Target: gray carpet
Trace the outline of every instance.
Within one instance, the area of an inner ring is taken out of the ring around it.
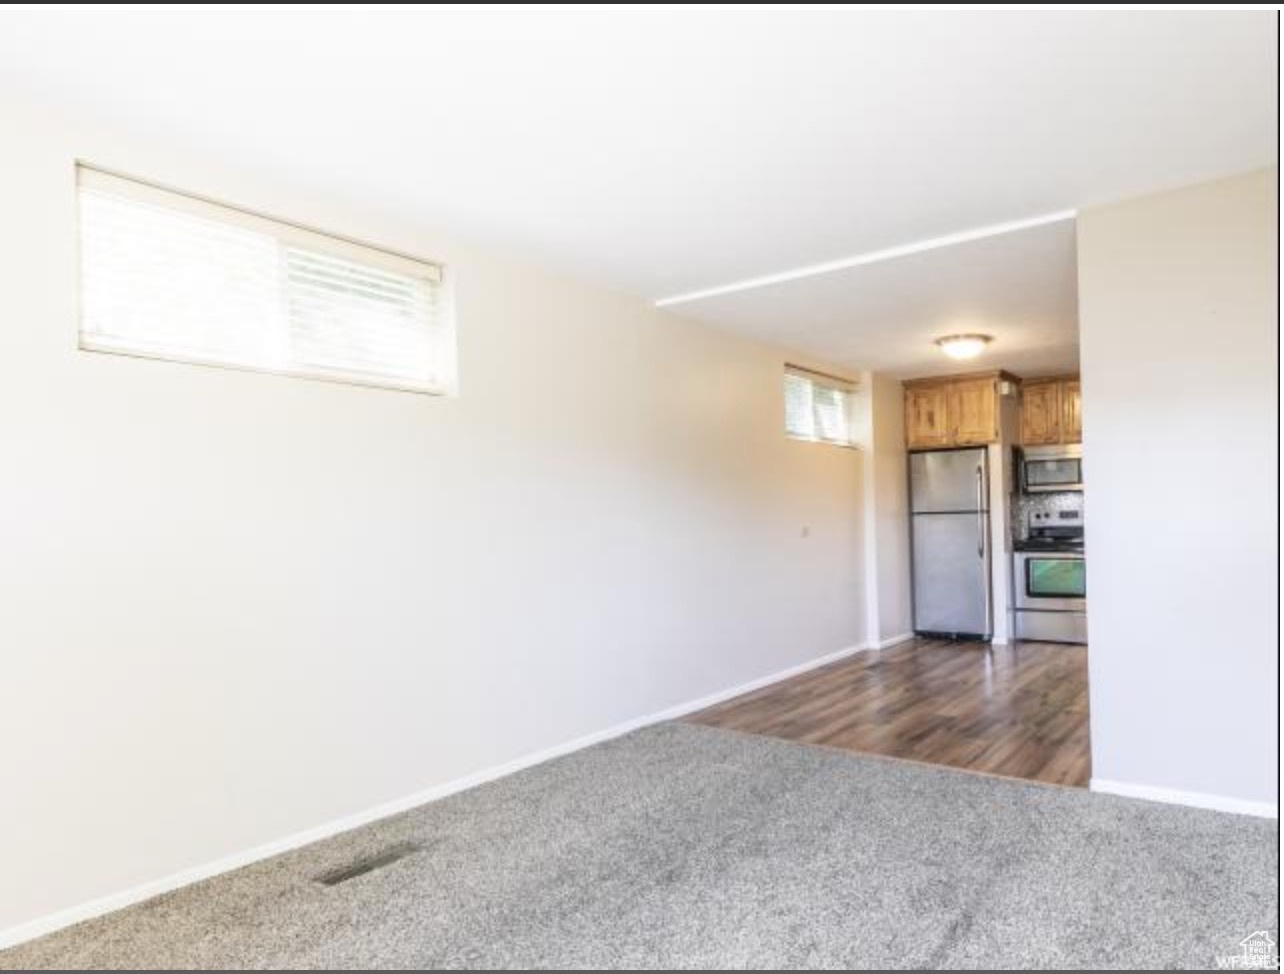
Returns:
[[[1210,968],[1254,930],[1268,930],[1278,942],[1278,829],[1274,822],[977,776],[673,722],[653,727],[292,853],[231,873],[0,953],[0,968],[89,967],[296,967],[369,968],[502,967]],[[403,842],[419,842],[420,852],[334,887],[321,886],[314,877]]]

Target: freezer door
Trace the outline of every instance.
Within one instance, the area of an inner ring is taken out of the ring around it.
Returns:
[[[988,475],[985,448],[968,449],[911,453],[910,458],[910,496],[912,513],[929,513],[988,510]]]
[[[992,633],[990,579],[987,545],[989,528],[988,515],[981,513],[915,515],[912,519],[914,611],[914,630],[924,632],[988,636]]]

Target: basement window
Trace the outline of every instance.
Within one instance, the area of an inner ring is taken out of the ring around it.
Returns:
[[[785,429],[787,435],[796,439],[846,446],[856,446],[853,412],[855,385],[852,381],[787,364],[784,375]]]
[[[81,165],[77,169],[80,228],[80,347],[85,350],[322,379],[433,394],[450,392],[454,379],[454,340],[442,316],[442,268],[435,264]]]

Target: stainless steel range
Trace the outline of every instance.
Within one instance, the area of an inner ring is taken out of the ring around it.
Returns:
[[[1015,634],[1018,639],[1075,643],[1087,643],[1086,561],[1084,551],[1084,522],[1081,508],[1073,508],[1028,510],[1024,536],[1014,542],[1013,595]]]

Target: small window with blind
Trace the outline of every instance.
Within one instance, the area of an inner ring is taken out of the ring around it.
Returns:
[[[81,349],[340,381],[435,394],[450,392],[454,381],[453,333],[442,319],[442,271],[437,265],[80,165],[77,170],[80,219]]]
[[[786,367],[784,376],[785,432],[791,437],[803,440],[846,446],[856,446],[853,411],[853,396],[856,386],[849,381],[815,372],[791,365]]]

